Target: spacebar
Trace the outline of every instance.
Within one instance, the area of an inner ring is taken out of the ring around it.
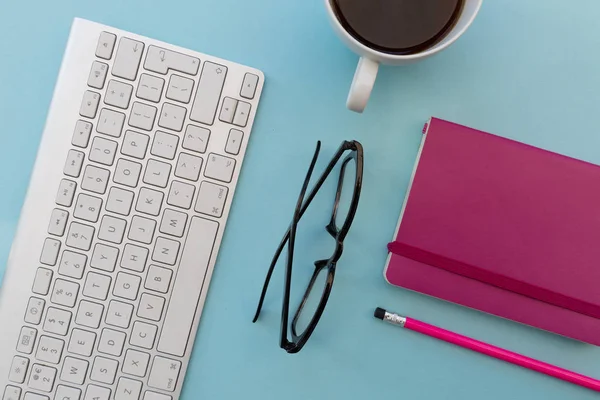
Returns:
[[[217,222],[194,216],[191,221],[171,296],[159,341],[157,349],[161,352],[176,356],[183,356],[186,350],[204,283],[219,226]]]

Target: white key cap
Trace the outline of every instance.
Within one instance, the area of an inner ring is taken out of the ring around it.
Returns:
[[[101,194],[105,193],[109,178],[110,174],[108,170],[91,165],[87,165],[85,169],[84,174],[81,185],[82,188],[89,191]]]
[[[138,246],[130,244],[126,244],[124,249],[123,256],[121,260],[121,267],[131,270],[139,272],[143,272],[145,268],[145,264],[148,256],[149,250],[143,247]]]
[[[234,159],[216,154],[210,153],[205,170],[204,175],[210,178],[229,183],[232,179],[236,161]]]
[[[175,74],[171,76],[167,90],[166,94],[166,98],[184,103],[189,103],[191,97],[192,91],[194,85],[194,81]]]
[[[19,353],[32,354],[33,348],[37,334],[37,330],[33,328],[26,327],[22,327],[19,337],[16,349]]]
[[[81,279],[82,278],[87,260],[87,256],[67,250],[65,250],[62,255],[58,271],[59,274],[62,275],[77,279]]]
[[[162,394],[150,391],[146,391],[142,400],[172,400],[172,398],[173,397]]]
[[[74,217],[85,220],[91,222],[97,222],[100,212],[102,204],[102,199],[84,193],[78,194],[76,205],[74,211]]]
[[[97,243],[94,248],[94,249],[90,264],[92,268],[94,268],[109,272],[114,272],[116,264],[119,253],[119,249],[117,248],[100,243]]]
[[[221,93],[227,73],[227,67],[209,62],[205,62],[202,71],[189,119],[209,125],[213,124]]]
[[[111,187],[106,205],[106,210],[119,214],[124,215],[129,215],[134,197],[134,193],[117,187]]]
[[[69,150],[66,162],[63,170],[63,174],[74,177],[78,177],[81,171],[85,156],[82,152],[74,150]]]
[[[200,63],[199,59],[187,55],[151,45],[149,46],[148,51],[144,65],[145,69],[162,74],[166,74],[169,69],[193,75],[197,74]]]
[[[118,112],[105,108],[100,111],[100,115],[98,119],[97,130],[98,132],[114,137],[120,137],[121,135],[125,119],[125,114]]]
[[[105,328],[102,332],[99,342],[98,349],[99,352],[119,357],[121,355],[126,338],[126,334],[122,332],[113,330],[111,329]]]
[[[189,336],[197,310],[199,300],[204,284],[204,278],[212,253],[219,226],[217,222],[197,217],[192,217],[186,241],[180,261],[174,285],[171,291],[172,295],[169,303],[157,349],[161,352],[182,357],[185,352]]]
[[[137,314],[139,317],[155,321],[160,321],[165,301],[164,298],[151,295],[144,292],[141,296],[140,301],[137,312]]]
[[[160,192],[146,188],[142,188],[139,193],[139,194],[136,206],[136,210],[143,213],[151,215],[159,215],[161,207],[164,194]]]
[[[49,307],[46,315],[43,327],[44,331],[55,334],[63,336],[67,334],[70,324],[72,316],[71,312],[51,307]]]
[[[87,357],[91,356],[94,346],[96,338],[96,334],[94,333],[79,329],[73,329],[67,351],[76,354]]]
[[[116,40],[116,36],[114,34],[106,32],[101,32],[97,46],[95,55],[99,57],[105,59],[111,59],[114,46]]]
[[[158,131],[155,134],[153,144],[151,150],[151,154],[160,157],[169,159],[173,159],[175,155],[177,148],[179,140],[177,136],[165,133],[166,132]]]
[[[95,118],[100,100],[100,94],[92,91],[86,91],[83,97],[79,112],[81,116],[87,117],[92,119]]]
[[[76,388],[71,387],[62,385],[58,385],[56,391],[55,400],[79,400],[81,397],[81,390]]]
[[[38,364],[34,364],[32,367],[31,373],[28,386],[32,389],[47,392],[51,392],[53,388],[54,383],[57,371],[55,368],[49,367],[42,365]]]
[[[182,130],[187,110],[185,108],[168,103],[164,103],[162,109],[158,124],[160,127],[171,129],[179,132]]]
[[[195,188],[194,186],[181,182],[177,181],[173,181],[170,188],[169,193],[167,200],[168,204],[182,208],[189,209],[191,205],[194,194]]]
[[[109,166],[113,164],[118,144],[114,141],[105,139],[97,136],[93,140],[89,155],[89,159],[92,161]]]
[[[233,121],[238,101],[234,99],[229,97],[225,97],[223,101],[219,118],[222,122],[232,123]]]
[[[84,148],[88,145],[92,130],[93,126],[91,123],[83,120],[78,120],[75,127],[71,143],[75,146]]]
[[[122,219],[113,217],[109,215],[105,215],[102,220],[98,235],[98,238],[104,240],[114,243],[119,244],[121,243],[125,232],[126,226],[126,221]]]
[[[185,153],[180,153],[177,163],[175,171],[175,176],[193,181],[197,181],[199,177],[202,164],[202,158]]]
[[[115,379],[116,373],[118,369],[118,361],[113,360],[102,357],[96,357],[91,370],[90,379],[99,382],[107,384],[113,384]],[[100,346],[102,343],[100,341]]]
[[[131,349],[128,349],[126,353],[122,368],[122,372],[132,375],[140,377],[144,377],[146,375],[147,369],[149,363],[150,355],[146,353]]]
[[[52,270],[44,268],[38,268],[36,274],[33,285],[32,292],[37,294],[44,295],[48,294],[53,274]]]
[[[128,130],[126,131],[121,150],[122,154],[131,156],[142,160],[145,156],[149,141],[150,138],[147,135]]]
[[[142,389],[142,382],[122,377],[119,379],[117,387],[115,391],[115,400],[138,400]]]
[[[60,379],[63,381],[80,385],[84,382],[88,367],[88,362],[86,361],[71,357],[66,357],[63,362],[63,366],[61,372]]]
[[[106,300],[108,292],[110,287],[111,279],[110,277],[92,272],[89,272],[86,279],[85,285],[83,291],[83,295],[97,299]]]
[[[52,212],[48,228],[48,233],[58,236],[62,236],[65,231],[69,213],[66,211],[56,208]]]
[[[2,400],[19,400],[21,397],[21,392],[22,392],[21,388],[15,386],[9,385],[7,385],[2,396]]]
[[[199,193],[195,206],[195,210],[198,212],[215,217],[221,217],[227,196],[228,192],[228,188],[224,186],[218,185],[207,181],[203,181],[200,186]]]
[[[108,65],[102,62],[94,61],[92,65],[88,79],[88,86],[99,89],[103,88],[108,70]]]
[[[251,108],[250,103],[240,101],[238,104],[233,121],[233,124],[242,127],[246,127]]]
[[[130,339],[130,344],[147,349],[152,349],[154,344],[158,328],[153,325],[138,321],[134,322],[132,333]]]
[[[113,179],[114,182],[122,184],[131,187],[136,187],[138,183],[141,172],[142,166],[141,164],[124,159],[119,159],[117,163]]]
[[[157,111],[157,108],[138,102],[134,102],[132,108],[131,113],[129,119],[129,125],[148,131],[152,130]]]
[[[28,323],[37,325],[40,324],[42,316],[45,306],[45,300],[34,297],[31,297],[28,302],[27,308],[24,320]]]
[[[144,48],[144,43],[140,42],[124,37],[120,39],[113,66],[112,75],[133,81],[136,79],[137,73],[143,52]]]
[[[181,362],[155,355],[154,360],[148,380],[148,386],[158,389],[169,391],[173,392],[175,390],[177,383],[181,366]]]
[[[41,336],[36,354],[36,358],[40,361],[54,364],[58,364],[60,360],[64,346],[64,341],[47,336]]]
[[[40,263],[48,265],[55,265],[57,261],[61,245],[61,242],[55,239],[46,238],[43,246],[40,258]]]
[[[75,305],[77,297],[79,290],[79,284],[61,279],[55,280],[53,291],[52,290],[51,302],[55,304],[61,305],[67,307],[72,307]]]
[[[37,394],[31,392],[27,392],[24,397],[23,400],[49,400],[49,397]]]
[[[259,78],[258,76],[250,73],[246,73],[244,77],[240,94],[241,97],[249,99],[253,99],[254,98]]]
[[[106,388],[95,385],[90,384],[87,388],[84,399],[82,400],[109,400],[111,392],[111,390]]]
[[[230,154],[237,155],[239,154],[241,146],[243,139],[243,132],[239,130],[235,129],[231,129],[229,133],[228,139],[226,144],[225,151]]]
[[[187,219],[187,214],[176,211],[169,209],[165,209],[159,230],[160,232],[178,237],[182,237]]]
[[[123,109],[127,109],[130,101],[133,90],[133,86],[114,80],[110,80],[107,87],[106,92],[104,99],[104,103],[110,105]]]
[[[182,148],[197,152],[204,153],[206,150],[210,135],[210,130],[200,127],[193,125],[187,125],[182,145]]]
[[[157,103],[161,97],[164,85],[164,80],[160,78],[151,75],[145,74],[141,74],[136,95],[140,98]]]
[[[17,383],[24,383],[26,375],[29,364],[29,359],[24,357],[16,356],[12,360],[11,368],[9,374],[9,381]]]
[[[128,234],[128,238],[134,241],[149,244],[153,241],[152,240],[156,224],[156,221],[145,218],[138,216],[133,216],[131,226]]]
[[[82,300],[79,304],[79,308],[76,315],[75,320],[76,324],[88,327],[97,329],[99,327],[103,312],[104,306],[100,304],[94,303],[86,300]]]
[[[113,292],[114,296],[132,300],[136,299],[141,282],[141,278],[138,276],[120,272],[117,276]]]
[[[168,269],[159,267],[155,265],[151,265],[149,268],[145,283],[145,288],[162,293],[167,293],[169,288],[170,282],[171,281],[172,271]]]
[[[164,188],[167,184],[171,168],[171,165],[166,163],[151,159],[149,159],[147,164],[144,176],[143,181],[148,184]]]
[[[82,250],[88,251],[90,249],[92,240],[94,235],[94,231],[95,231],[93,227],[75,222],[71,222],[68,234],[66,241],[67,246],[76,248]]]
[[[106,318],[105,319],[106,324],[118,327],[124,328],[124,329],[128,328],[133,314],[133,305],[113,300],[109,305]]]
[[[161,237],[157,237],[152,257],[153,260],[159,262],[170,265],[175,265],[180,244],[179,242],[168,239]]]
[[[66,179],[62,179],[57,194],[56,199],[56,203],[69,208],[72,204],[75,192],[77,185],[76,183],[70,180]]]

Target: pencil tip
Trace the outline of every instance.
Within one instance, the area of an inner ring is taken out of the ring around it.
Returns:
[[[379,319],[383,320],[385,316],[386,310],[382,308],[378,307],[375,309],[374,316],[374,317]]]

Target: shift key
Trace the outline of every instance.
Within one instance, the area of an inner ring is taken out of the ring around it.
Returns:
[[[203,67],[196,94],[190,115],[191,120],[209,125],[213,124],[227,73],[227,67],[209,62],[205,62]]]

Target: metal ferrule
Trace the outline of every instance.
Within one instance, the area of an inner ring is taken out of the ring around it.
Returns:
[[[406,322],[406,318],[394,313],[391,313],[386,311],[384,317],[384,321],[388,322],[395,325],[400,325],[398,326],[404,327]]]

